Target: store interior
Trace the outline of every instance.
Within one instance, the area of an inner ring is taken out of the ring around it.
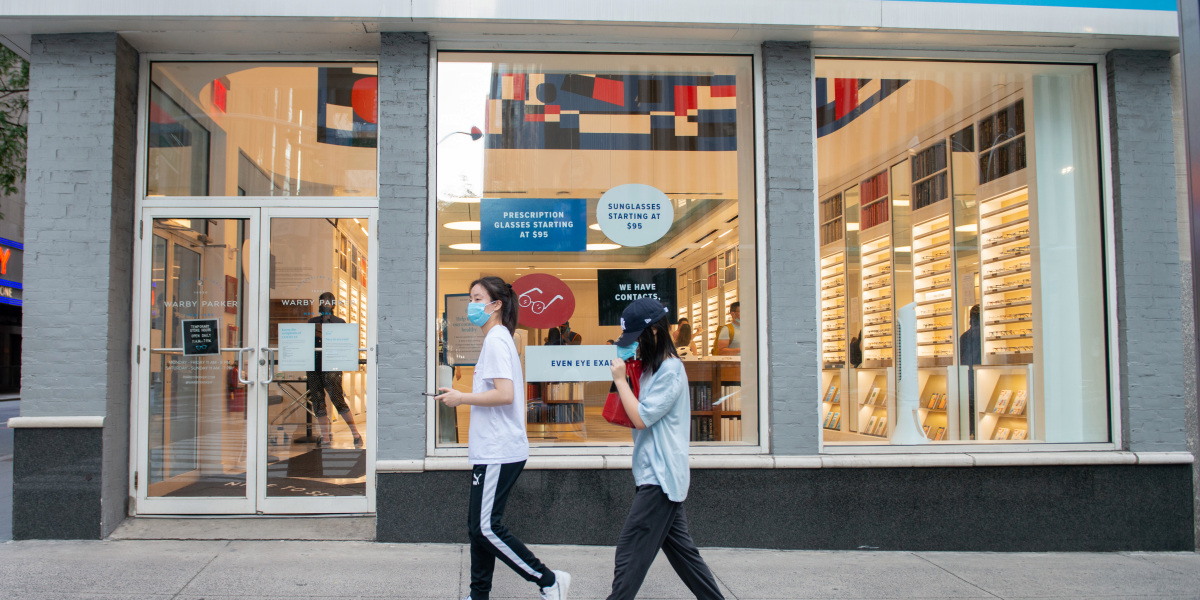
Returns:
[[[1095,85],[1091,67],[1055,65],[968,64],[826,59],[817,62],[819,293],[822,378],[818,402],[826,445],[1069,442],[1106,442],[1107,407],[1104,357],[1103,254],[1095,135]],[[898,369],[909,368],[909,385]]]

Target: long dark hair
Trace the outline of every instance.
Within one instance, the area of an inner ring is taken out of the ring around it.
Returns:
[[[690,343],[693,336],[691,327],[686,318],[681,318],[680,321],[677,334],[675,341],[675,346],[688,346]]]
[[[669,329],[668,316],[665,315],[642,331],[638,340],[638,354],[642,361],[643,371],[647,373],[654,373],[667,358],[678,357]]]
[[[501,322],[514,336],[518,321],[519,307],[511,286],[498,276],[488,276],[473,281],[468,288],[468,291],[477,285],[483,287],[491,301],[500,301]]]

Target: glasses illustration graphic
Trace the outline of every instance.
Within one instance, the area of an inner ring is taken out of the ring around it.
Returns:
[[[534,292],[543,293],[542,289],[534,287],[522,294],[518,297],[519,307],[529,307],[534,314],[540,314],[553,303],[559,299],[563,299],[563,296],[557,295],[547,303],[540,300],[533,300],[528,295]]]

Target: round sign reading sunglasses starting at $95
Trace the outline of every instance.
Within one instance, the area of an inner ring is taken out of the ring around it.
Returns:
[[[673,223],[674,211],[670,200],[663,192],[651,186],[642,184],[624,184],[610,189],[603,194],[598,202],[596,212],[598,223],[603,233],[612,241],[623,246],[634,247],[644,246],[657,241],[665,235]]]

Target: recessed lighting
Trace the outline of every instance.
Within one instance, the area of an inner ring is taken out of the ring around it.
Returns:
[[[899,246],[901,247],[896,247],[895,250],[898,253],[910,253],[911,251],[911,247],[909,246]]]
[[[451,244],[449,248],[457,250],[461,250],[478,251],[482,249],[480,243],[458,243],[456,244]]]
[[[608,250],[614,250],[623,247],[617,244],[609,243],[598,243],[594,244],[587,244],[586,247],[587,250],[595,250],[599,251]]]
[[[719,239],[727,235],[733,231],[734,230],[730,229],[725,232],[720,234],[718,237],[718,239]]]
[[[976,233],[978,230],[978,226],[974,224],[970,224],[968,225],[962,225],[955,228],[955,231],[965,233]]]
[[[589,229],[600,231],[601,229],[600,224],[596,223],[589,226]]]
[[[699,247],[702,249],[712,244],[715,240],[711,240]]]
[[[859,223],[847,223],[846,228],[849,231],[858,231],[859,229]]]
[[[910,202],[906,200],[895,200],[892,205],[896,206],[905,207],[910,206]]]
[[[479,231],[481,228],[481,223],[478,221],[460,221],[456,222],[452,222],[444,224],[445,228],[454,230],[473,231]]]

